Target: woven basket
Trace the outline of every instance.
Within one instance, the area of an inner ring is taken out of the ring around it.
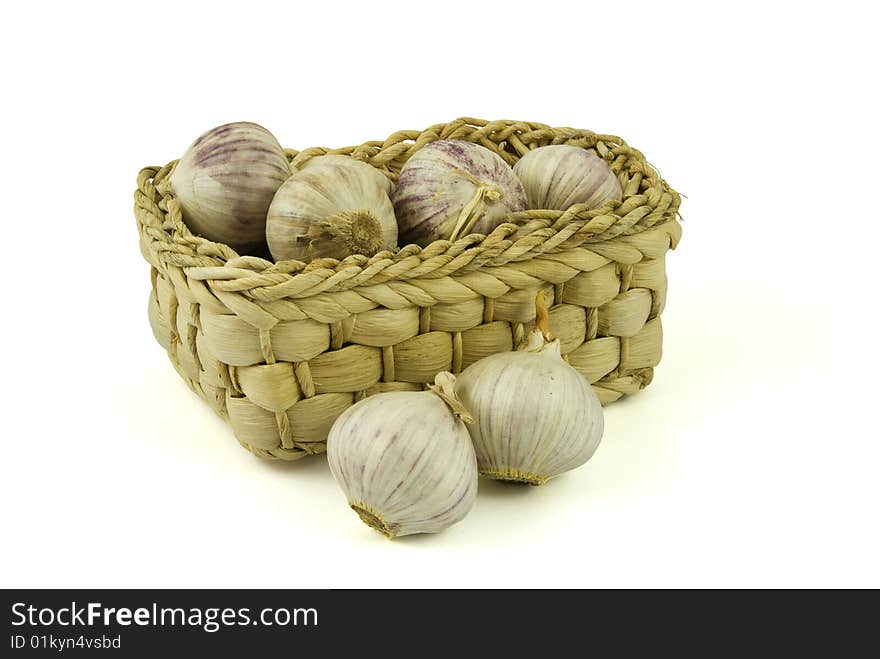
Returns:
[[[666,297],[665,253],[677,244],[681,232],[677,217],[680,198],[638,152],[617,137],[526,122],[461,119],[419,131],[398,131],[385,140],[337,150],[317,148],[287,152],[294,168],[325,152],[352,154],[395,180],[405,161],[424,145],[439,139],[465,139],[488,147],[512,165],[528,150],[550,144],[570,144],[593,150],[609,162],[624,189],[624,200],[591,211],[577,205],[564,212],[537,210],[516,213],[488,236],[468,235],[452,243],[440,240],[423,249],[410,244],[393,254],[275,263],[257,256],[240,256],[229,247],[189,233],[174,196],[160,194],[155,186],[169,174],[174,164],[141,170],[134,202],[142,253],[151,266],[150,322],[155,336],[186,383],[230,423],[240,444],[261,457],[291,460],[322,451],[332,422],[353,402],[377,392],[420,389],[442,369],[457,373],[484,356],[514,348],[534,324],[534,299],[540,289],[552,303],[549,322],[567,360],[591,382],[603,405],[647,386],[660,359],[662,334],[660,319]]]

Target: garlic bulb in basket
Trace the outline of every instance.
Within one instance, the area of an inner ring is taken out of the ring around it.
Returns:
[[[565,210],[575,204],[585,204],[591,208],[595,208],[612,199],[620,201],[622,197],[622,189],[610,167],[599,155],[581,148],[569,145],[549,145],[532,150],[523,156],[515,165],[513,170],[523,184],[530,208],[537,209]]]
[[[415,243],[423,247],[438,239],[455,240],[470,233],[486,234],[503,222],[508,214],[526,209],[526,197],[522,185],[504,160],[489,149],[464,140],[439,140],[431,143],[418,150],[401,169],[393,199],[401,236],[401,244]]]
[[[290,173],[289,165],[284,151],[274,136],[263,127],[251,122],[237,122],[219,126],[201,135],[187,150],[176,165],[161,191],[166,192],[170,188],[180,205],[184,221],[192,232],[213,241],[227,244],[240,252],[246,252],[265,244],[266,214],[274,194]]]
[[[474,444],[480,473],[493,479],[539,485],[560,474],[584,464],[595,452],[603,435],[604,424],[602,408],[588,381],[561,358],[559,340],[550,340],[545,306],[540,294],[538,300],[538,329],[532,332],[524,349],[488,356],[468,367],[457,379],[455,392],[476,421],[468,426]]]
[[[397,242],[397,226],[392,205],[383,185],[376,177],[381,175],[364,163],[362,167],[329,162],[295,172],[278,190],[269,208],[266,225],[266,236],[271,253],[275,260],[325,258],[342,259],[352,254],[362,254],[371,256],[380,251],[394,249]]]
[[[437,375],[433,386],[426,392],[389,392],[374,395],[359,402],[344,412],[331,427],[327,442],[327,454],[331,472],[347,497],[350,506],[366,524],[390,538],[409,534],[437,532],[461,520],[473,506],[477,490],[477,465],[471,440],[463,420],[472,420],[454,394],[455,376],[444,372]]]
[[[394,185],[392,181],[378,170],[365,162],[352,157],[340,154],[326,154],[321,156],[317,156],[310,159],[300,168],[302,170],[328,164],[333,164],[358,168],[362,171],[367,172],[385,189],[386,193],[390,195],[393,191]]]

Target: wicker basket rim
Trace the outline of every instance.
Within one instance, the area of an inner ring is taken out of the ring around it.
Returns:
[[[161,167],[149,166],[140,170],[134,205],[144,211],[141,222],[151,250],[167,263],[183,268],[187,275],[203,280],[240,280],[240,290],[291,283],[292,278],[305,285],[319,284],[322,291],[335,290],[399,279],[442,277],[461,270],[469,273],[484,266],[493,267],[600,243],[658,228],[677,219],[680,198],[642,154],[619,137],[578,129],[511,120],[488,121],[469,117],[442,124],[437,124],[420,131],[397,131],[383,141],[369,141],[357,146],[333,149],[315,147],[299,151],[285,149],[293,166],[299,168],[311,158],[329,153],[349,155],[372,165],[394,180],[407,159],[421,147],[438,139],[465,139],[490,148],[512,165],[529,149],[548,144],[569,144],[593,150],[608,161],[615,173],[624,170],[637,179],[638,192],[593,210],[578,204],[564,211],[530,210],[511,214],[508,221],[487,235],[468,234],[453,243],[441,239],[423,248],[410,244],[394,252],[381,252],[373,256],[353,255],[342,260],[317,258],[308,263],[292,260],[274,262],[255,256],[240,256],[230,246],[192,234],[184,223],[176,200],[170,192],[161,193],[156,186],[171,173],[177,159]]]

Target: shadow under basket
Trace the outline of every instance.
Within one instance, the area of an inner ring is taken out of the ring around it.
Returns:
[[[679,242],[681,231],[677,216],[680,199],[639,152],[617,137],[527,122],[462,119],[418,131],[403,131],[356,147],[286,151],[294,169],[324,152],[349,154],[373,166],[394,181],[405,161],[426,144],[439,139],[465,139],[491,149],[512,165],[529,150],[549,144],[569,144],[594,151],[612,167],[624,191],[624,199],[590,211],[581,205],[562,211],[533,210],[516,213],[487,236],[469,235],[454,242],[438,241],[425,248],[410,245],[370,257],[274,262],[255,256],[240,256],[230,247],[193,235],[185,225],[175,198],[156,189],[176,163],[141,170],[134,201],[142,254],[151,266],[150,322],[155,336],[186,383],[230,424],[240,444],[261,457],[291,460],[324,451],[327,434],[336,417],[355,402],[376,392],[420,390],[442,369],[456,373],[485,356],[513,349],[534,325],[536,292],[543,290],[550,306],[550,325],[568,362],[586,377],[604,405],[648,386],[661,356],[662,332],[660,318],[666,298],[665,254]]]

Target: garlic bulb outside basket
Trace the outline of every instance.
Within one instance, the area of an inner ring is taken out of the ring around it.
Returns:
[[[622,200],[622,189],[610,166],[598,155],[582,148],[569,145],[549,145],[532,150],[523,156],[515,165],[513,170],[523,184],[530,209],[565,210],[575,204],[585,204],[590,208],[595,208],[612,199]]]
[[[266,224],[266,236],[271,253],[276,260],[295,259],[306,261],[315,258],[329,258],[342,259],[353,254],[375,255],[378,251],[395,249],[398,229],[392,206],[384,185],[376,176],[382,176],[364,163],[362,167],[351,164],[342,165],[337,162],[328,162],[303,169],[290,176],[278,190],[269,208]]]
[[[600,402],[586,379],[562,359],[559,340],[549,340],[546,310],[539,294],[538,311],[538,328],[531,333],[524,348],[518,351],[496,354],[482,359],[467,368],[457,379],[455,392],[476,421],[468,426],[474,444],[480,473],[493,479],[539,485],[556,476],[584,464],[596,451],[604,431],[604,420]]]
[[[464,140],[439,140],[422,147],[404,165],[399,175],[393,199],[401,235],[401,244],[415,243],[424,247],[436,240],[444,239],[452,241],[470,233],[487,234],[504,221],[507,214],[526,209],[526,197],[522,185],[504,160],[489,149]]]
[[[236,122],[216,127],[202,135],[187,149],[160,190],[166,192],[170,188],[180,205],[184,221],[192,232],[213,241],[224,243],[244,253],[265,244],[266,214],[275,193],[290,173],[289,165],[283,149],[271,132],[256,124],[248,122]]]
[[[344,412],[334,424],[328,436],[327,451],[331,472],[347,497],[350,506],[366,524],[390,538],[409,534],[438,532],[461,520],[473,506],[477,490],[477,465],[471,440],[463,420],[472,419],[454,395],[455,376],[444,372],[437,375],[434,386],[424,392],[389,392],[374,395],[359,402]]]

